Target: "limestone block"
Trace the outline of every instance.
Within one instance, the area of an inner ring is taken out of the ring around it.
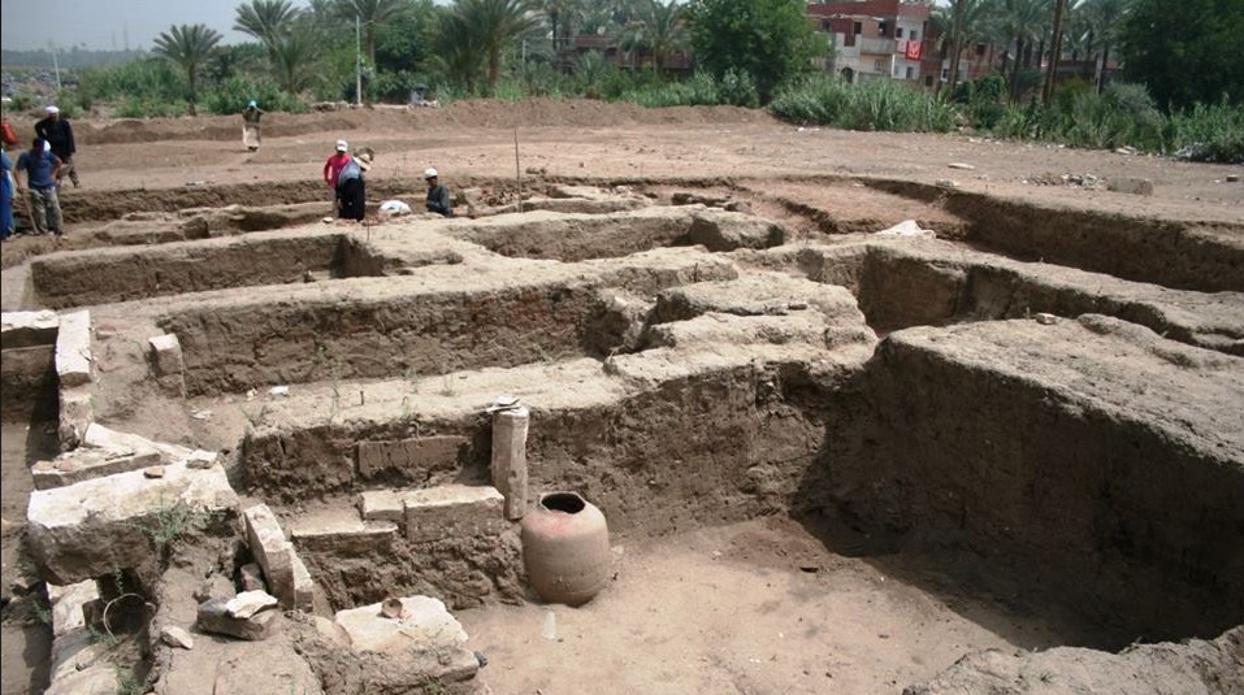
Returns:
[[[710,209],[697,212],[694,216],[688,236],[690,243],[704,246],[711,251],[730,251],[742,248],[762,249],[782,245],[788,236],[786,231],[781,225],[765,219],[740,213]]]
[[[279,611],[270,609],[261,611],[245,618],[236,617],[230,614],[228,608],[229,601],[224,599],[214,599],[201,604],[198,608],[196,625],[202,631],[230,636],[245,640],[256,641],[266,639],[275,633]]]
[[[331,518],[316,518],[300,519],[296,525],[291,526],[291,537],[296,547],[314,551],[342,554],[362,554],[370,551],[389,547],[397,532],[398,525],[390,521],[364,521],[356,513],[346,519],[339,515]]]
[[[60,408],[58,418],[58,437],[61,450],[69,450],[83,442],[86,433],[93,424],[94,417],[93,402],[93,394],[88,386],[73,388],[62,388],[60,394]]]
[[[460,538],[479,535],[497,535],[506,529],[508,525],[504,517],[504,497],[496,488],[489,486],[470,486],[454,484],[414,491],[403,499],[407,539],[416,543],[432,541],[447,537]]]
[[[177,626],[167,625],[161,629],[160,638],[163,643],[170,646],[188,650],[193,649],[193,638],[185,629]]]
[[[246,619],[265,609],[277,606],[278,602],[275,597],[262,590],[243,591],[225,602],[225,609],[230,616],[235,618]]]
[[[173,334],[165,334],[147,339],[152,351],[152,360],[158,376],[169,376],[182,375],[184,368],[182,350],[177,336]]]
[[[51,652],[51,666],[49,682],[55,682],[69,675],[88,668],[105,656],[109,649],[109,645],[97,639],[84,625],[54,639]]]
[[[54,637],[58,638],[74,630],[86,628],[86,620],[83,608],[86,604],[101,598],[95,579],[88,579],[67,586],[47,585],[48,596],[52,606],[52,624]]]
[[[81,443],[86,446],[105,449],[129,449],[137,451],[149,448],[159,452],[164,463],[185,462],[196,460],[204,461],[208,460],[215,461],[217,457],[215,453],[189,449],[182,446],[149,440],[139,435],[112,430],[96,423],[91,423],[86,429]],[[203,465],[191,465],[190,468],[203,468]]]
[[[409,651],[429,651],[458,648],[468,640],[467,633],[439,599],[423,596],[413,596],[400,598],[403,609],[400,620],[381,616],[381,602],[335,613],[335,622],[344,629],[354,650],[394,654]]]
[[[91,334],[91,322],[89,310],[83,310],[63,314],[61,318],[57,336],[55,362],[58,376],[62,387],[78,386],[89,383],[92,379]]]
[[[363,519],[370,521],[386,521],[401,522],[404,518],[404,500],[401,492],[393,489],[364,491],[360,494],[359,507]]]
[[[267,586],[263,576],[261,567],[256,563],[247,563],[239,569],[240,583],[244,591],[262,590],[267,591]]]
[[[311,608],[313,585],[305,566],[295,553],[293,545],[286,537],[271,509],[265,504],[258,504],[243,512],[249,546],[267,581],[268,587],[279,600],[282,606],[290,609],[307,610]]]
[[[59,456],[54,460],[36,462],[31,469],[35,489],[41,490],[68,485],[87,480],[124,472],[142,469],[160,463],[160,453],[152,448],[139,451],[128,449],[99,449],[79,448]]]
[[[37,311],[7,312],[0,314],[0,348],[5,349],[55,344],[60,318],[54,311]]]
[[[83,670],[76,670],[52,682],[48,688],[43,695],[115,695],[119,688],[119,682],[118,671],[115,666],[103,660]]]
[[[506,519],[515,520],[521,519],[525,512],[527,503],[528,472],[526,454],[526,446],[530,417],[529,408],[521,407],[498,411],[493,414],[492,446],[490,467],[493,484],[505,498],[504,515]]]
[[[393,471],[414,479],[425,479],[430,471],[450,471],[458,469],[459,450],[468,443],[466,437],[454,435],[435,435],[403,440],[358,442],[358,472],[362,478],[371,478],[383,473]]]
[[[132,471],[31,493],[28,509],[28,540],[36,565],[47,579],[56,583],[66,584],[111,573],[116,569],[139,567],[154,557],[154,547],[148,530],[161,513],[180,506],[205,523],[220,523],[232,515],[237,499],[220,465],[206,470],[188,470],[184,463],[169,465],[163,478],[149,479],[140,471]]]
[[[1154,188],[1153,184],[1150,180],[1142,178],[1126,177],[1111,178],[1108,183],[1108,190],[1110,191],[1136,195],[1148,196],[1152,196],[1154,192]]]

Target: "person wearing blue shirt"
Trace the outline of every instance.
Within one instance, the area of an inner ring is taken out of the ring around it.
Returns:
[[[27,193],[30,205],[31,222],[36,234],[48,233],[61,234],[62,217],[58,199],[56,182],[62,163],[52,152],[49,143],[41,138],[35,138],[31,150],[21,154],[17,161],[16,170],[19,174],[25,172],[25,185],[19,177],[18,183],[19,188]]]
[[[11,173],[14,166],[5,149],[0,149],[0,193],[0,240],[6,241],[11,237],[13,230],[12,206],[14,195],[14,184]]]

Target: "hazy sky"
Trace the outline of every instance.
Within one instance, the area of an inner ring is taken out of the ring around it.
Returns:
[[[230,30],[237,0],[3,0],[0,4],[0,43],[7,49],[29,49],[46,47],[49,39],[66,48],[83,43],[89,48],[102,49],[125,48],[124,35],[127,28],[130,48],[151,47],[153,37],[173,24],[204,23],[224,34],[227,42],[241,41],[243,36]]]

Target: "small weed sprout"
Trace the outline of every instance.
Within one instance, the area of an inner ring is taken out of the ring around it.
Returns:
[[[203,513],[182,502],[178,501],[172,504],[161,504],[154,516],[145,520],[140,527],[153,542],[161,554],[166,554],[176,542],[186,535],[199,532],[206,523]]]

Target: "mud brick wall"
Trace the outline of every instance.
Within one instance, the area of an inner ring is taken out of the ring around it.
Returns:
[[[139,248],[127,247],[55,254],[35,259],[31,265],[32,282],[41,302],[55,308],[102,304],[185,293],[246,286],[300,282],[305,271],[323,271],[333,267],[341,241],[341,235],[274,235],[259,239],[229,239],[214,243],[173,244]]]

